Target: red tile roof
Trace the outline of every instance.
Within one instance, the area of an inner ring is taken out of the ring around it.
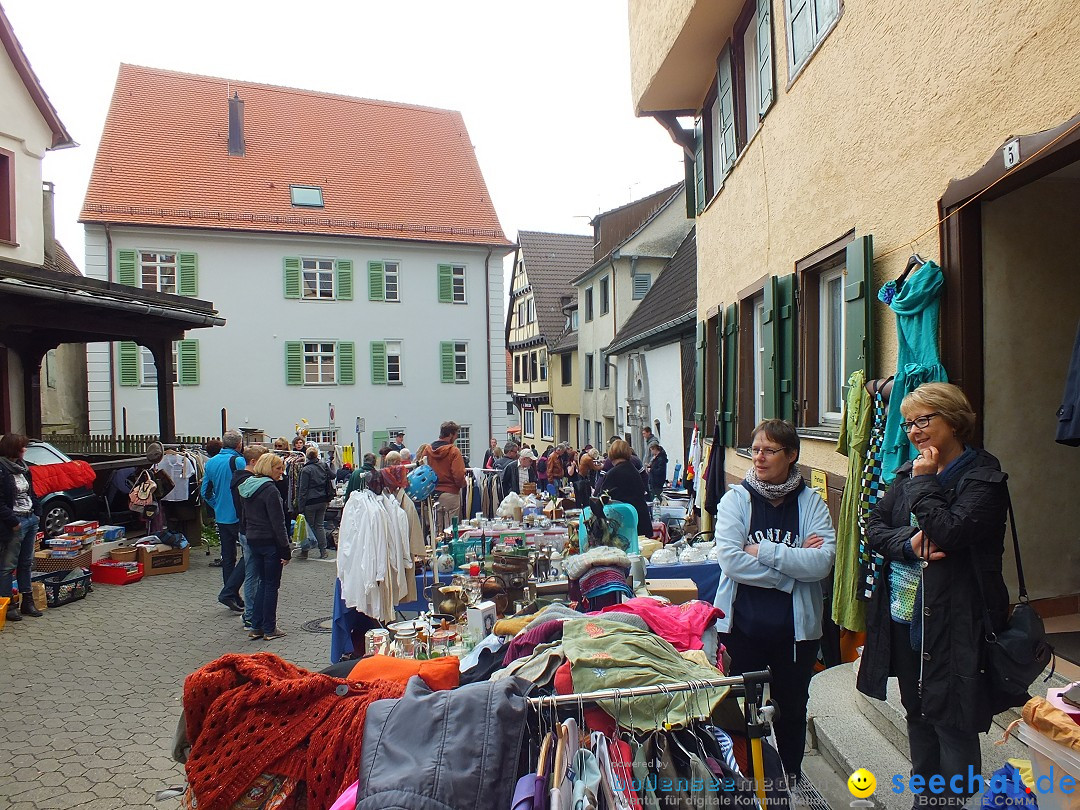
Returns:
[[[239,230],[323,234],[509,246],[498,220],[460,112],[194,75],[122,64],[81,215],[81,221]],[[244,156],[228,154],[228,98],[235,92],[244,102]],[[290,184],[321,186],[325,207],[305,208],[291,206]]]
[[[42,266],[46,269],[70,275],[81,276],[83,275],[76,264],[61,243],[55,242],[55,259],[50,259],[47,255]]]

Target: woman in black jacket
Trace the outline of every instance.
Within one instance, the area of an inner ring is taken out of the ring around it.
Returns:
[[[0,596],[11,598],[13,573],[16,569],[22,614],[37,617],[43,616],[33,603],[31,584],[31,571],[38,527],[38,500],[34,494],[31,470],[22,457],[29,442],[26,436],[18,434],[5,434],[0,441]],[[20,610],[9,604],[6,614],[7,622],[21,621]]]
[[[601,485],[601,493],[606,493],[614,500],[633,505],[638,513],[638,535],[651,538],[653,533],[651,516],[644,483],[632,460],[632,451],[629,444],[621,439],[617,439],[609,445],[608,458],[612,463],[612,467],[604,476]]]
[[[252,476],[239,483],[238,491],[244,502],[242,529],[252,553],[257,557],[262,577],[257,592],[251,619],[252,628],[248,638],[272,640],[286,635],[277,626],[277,602],[283,567],[289,563],[291,549],[285,527],[282,500],[273,482],[280,480],[284,472],[284,461],[275,454],[267,453],[258,458],[252,468]]]
[[[324,525],[327,505],[331,498],[332,487],[329,469],[323,464],[317,447],[309,446],[306,451],[307,460],[300,473],[298,500],[299,508],[303,514],[310,533],[314,535],[320,554],[320,558],[327,558],[327,544]],[[307,559],[310,545],[306,537],[301,546],[300,559]]]
[[[975,413],[961,389],[946,383],[926,383],[905,397],[901,405],[902,428],[921,455],[898,469],[895,481],[870,515],[867,532],[868,544],[887,561],[873,592],[867,615],[867,640],[858,675],[858,690],[884,701],[888,676],[896,675],[906,711],[912,772],[927,779],[938,774],[944,776],[947,796],[957,807],[970,795],[968,773],[982,773],[979,733],[988,731],[994,715],[1015,704],[993,689],[985,668],[984,603],[995,632],[1006,625],[1009,597],[1001,572],[1008,498],[1007,479],[994,455],[967,445],[974,433]]]

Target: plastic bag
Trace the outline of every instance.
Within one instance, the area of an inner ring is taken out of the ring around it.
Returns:
[[[292,542],[299,545],[303,543],[307,538],[307,528],[305,516],[301,514],[296,517],[294,525],[292,537]]]
[[[520,513],[524,506],[524,501],[518,493],[511,492],[503,499],[498,508],[496,514],[498,517],[509,518],[514,518],[516,509]]]

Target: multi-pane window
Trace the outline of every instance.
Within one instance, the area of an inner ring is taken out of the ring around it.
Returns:
[[[402,367],[402,346],[401,341],[385,341],[386,353],[386,380],[388,384],[402,384],[403,380]]]
[[[385,301],[390,302],[400,302],[399,274],[399,262],[384,262],[384,291]]]
[[[146,290],[175,294],[177,290],[177,254],[141,251],[140,256],[141,286]]]
[[[547,381],[547,369],[548,359],[546,350],[541,349],[539,352],[539,381]]]
[[[454,303],[466,303],[465,267],[456,265],[452,267],[452,299]]]
[[[579,314],[576,308],[571,312],[570,319],[570,327],[571,331],[577,331],[579,327]]]
[[[144,346],[140,346],[140,384],[144,386],[156,386],[158,380],[157,367],[151,350]],[[172,356],[172,383],[176,384],[178,380],[178,367],[177,342],[173,341],[171,346]]]
[[[554,411],[541,411],[541,438],[550,439],[554,439]]]
[[[787,24],[789,43],[789,74],[794,75],[807,60],[815,48],[826,36],[839,15],[839,0],[786,0]]]
[[[753,424],[758,424],[764,419],[765,397],[765,376],[767,369],[767,360],[765,356],[764,331],[764,297],[758,299],[752,304],[753,320],[753,373],[754,409]]]
[[[522,412],[523,420],[523,433],[528,436],[534,436],[535,432],[535,411],[531,409],[527,409]]]
[[[332,300],[334,296],[334,262],[330,259],[321,259],[305,258],[301,260],[302,266],[302,297],[306,300]]]
[[[584,390],[592,390],[594,386],[594,356],[590,353],[586,353],[584,359]]]
[[[842,417],[843,399],[844,304],[843,299],[843,267],[823,273],[820,279],[819,298],[819,411],[822,421],[838,423]]]
[[[604,277],[600,282],[600,314],[603,315],[607,314],[610,310],[610,277]]]
[[[316,444],[337,444],[338,428],[320,428],[318,429],[309,429],[307,440]]]
[[[453,344],[454,358],[454,376],[455,382],[468,382],[468,363],[467,354],[468,344],[464,342],[456,342]]]
[[[461,425],[459,428],[456,445],[464,458],[469,460],[471,451],[471,431],[469,426]]]
[[[584,297],[584,307],[585,311],[584,315],[584,319],[587,323],[593,320],[593,289],[591,286],[585,290]]]
[[[565,353],[560,355],[561,373],[561,385],[568,386],[572,384],[572,353]]]
[[[304,342],[304,384],[309,385],[332,384],[336,383],[336,359],[334,342]]]
[[[520,302],[517,306],[517,326],[520,327],[525,325],[526,308],[524,302]]]

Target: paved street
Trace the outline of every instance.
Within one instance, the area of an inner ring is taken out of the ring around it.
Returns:
[[[0,808],[7,810],[45,810],[64,807],[103,810],[149,806],[168,809],[178,806],[178,799],[154,802],[156,791],[183,783],[183,768],[170,758],[171,741],[180,715],[183,680],[191,671],[227,652],[270,650],[301,666],[317,669],[329,664],[330,634],[303,631],[301,624],[330,615],[335,567],[332,560],[293,561],[284,572],[278,623],[289,635],[273,642],[248,641],[238,615],[215,602],[222,578],[201,549],[193,549],[187,573],[144,578],[141,582],[121,587],[98,584],[84,600],[46,612],[44,617],[7,625],[0,636],[0,713],[4,721],[4,753],[0,762]]]

